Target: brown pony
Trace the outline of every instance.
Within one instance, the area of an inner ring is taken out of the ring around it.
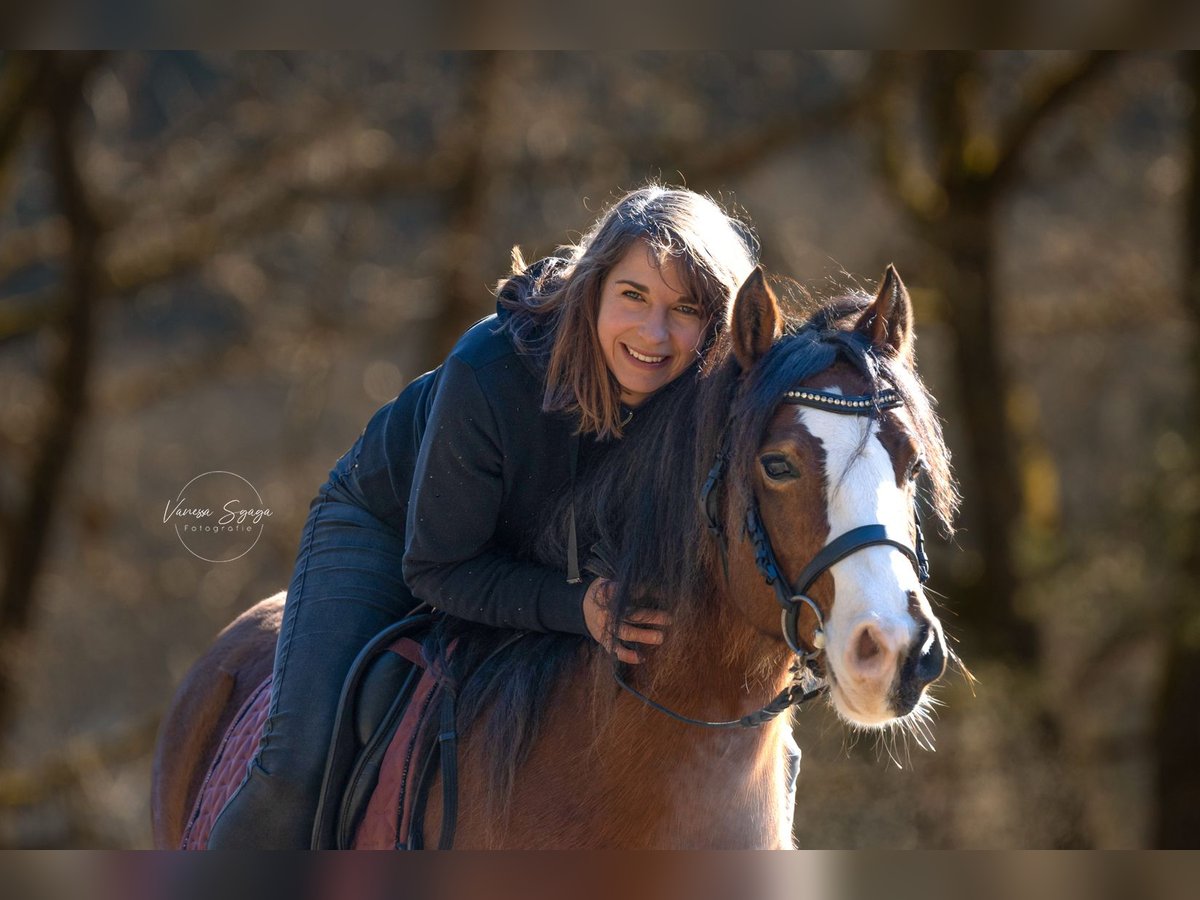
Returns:
[[[575,493],[584,538],[608,549],[608,570],[620,583],[619,609],[658,604],[673,615],[662,644],[638,667],[622,667],[590,641],[563,635],[511,635],[448,620],[431,641],[468,648],[455,654],[470,672],[461,689],[457,848],[773,848],[793,846],[784,750],[791,724],[785,714],[754,727],[703,728],[676,720],[634,694],[695,720],[735,721],[786,693],[802,663],[828,686],[828,698],[842,718],[857,728],[924,727],[925,687],[943,673],[948,650],[923,588],[924,559],[915,511],[920,480],[929,505],[948,530],[957,500],[947,453],[930,399],[913,370],[911,302],[890,266],[875,297],[853,295],[825,306],[801,325],[788,326],[760,270],[751,275],[737,295],[730,326],[710,349],[700,372],[684,376],[637,412],[647,417]],[[270,671],[283,594],[264,601],[230,625],[186,678],[164,723],[155,762],[152,804],[156,845],[176,848],[213,755],[232,716]],[[436,834],[441,822],[441,786],[430,790],[425,833]],[[557,521],[537,553],[550,564],[562,561]],[[613,672],[623,675],[632,691],[618,688]]]

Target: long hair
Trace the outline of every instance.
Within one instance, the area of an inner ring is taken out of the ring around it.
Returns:
[[[683,288],[700,307],[706,321],[705,348],[726,327],[734,295],[757,261],[758,244],[749,226],[725,213],[712,199],[688,190],[651,184],[628,193],[611,205],[576,244],[560,246],[557,256],[527,268],[518,247],[513,249],[513,275],[497,284],[498,301],[510,314],[504,322],[519,350],[544,359],[545,383],[543,410],[577,414],[579,430],[604,438],[621,436],[620,385],[608,367],[596,332],[602,285],[607,274],[637,242],[643,241],[659,266],[674,260],[684,281]]]

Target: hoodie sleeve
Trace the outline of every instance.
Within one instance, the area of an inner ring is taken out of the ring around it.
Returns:
[[[581,606],[588,584],[568,585],[563,572],[516,558],[495,543],[495,536],[504,494],[504,450],[494,412],[480,386],[474,369],[453,355],[445,363],[418,454],[406,522],[406,551],[403,562],[404,576],[414,595],[457,617],[495,627],[588,634]]]

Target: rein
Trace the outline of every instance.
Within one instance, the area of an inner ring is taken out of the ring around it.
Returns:
[[[618,685],[648,706],[682,723],[709,728],[757,728],[794,706],[801,705],[829,691],[827,685],[809,686],[803,682],[815,680],[815,662],[825,651],[824,617],[818,604],[807,593],[819,577],[838,562],[867,547],[885,545],[899,550],[911,561],[922,585],[930,576],[918,511],[914,501],[915,547],[888,532],[882,523],[856,527],[829,542],[803,569],[793,588],[783,575],[756,501],[752,499],[747,514],[743,535],[754,545],[756,564],[765,581],[773,587],[782,610],[781,629],[785,643],[796,656],[792,682],[765,706],[734,721],[707,721],[684,716],[656,702],[630,686],[616,669],[613,676]],[[887,389],[864,395],[849,396],[812,389],[792,389],[785,393],[780,402],[846,415],[866,415],[901,406],[903,401],[897,390]],[[708,528],[718,541],[726,583],[729,579],[728,552],[721,520],[718,490],[729,464],[729,431],[727,427],[700,494],[699,503]],[[817,619],[809,651],[801,648],[798,633],[798,614],[801,608],[808,607]]]
[[[807,689],[801,681],[803,670],[797,668],[793,683],[789,685],[767,704],[739,719],[724,721],[707,721],[682,715],[651,699],[628,684],[618,671],[614,671],[614,679],[619,686],[640,700],[646,705],[682,723],[706,728],[721,729],[758,727],[772,720],[792,707],[797,706],[826,693],[829,686],[822,684]]]

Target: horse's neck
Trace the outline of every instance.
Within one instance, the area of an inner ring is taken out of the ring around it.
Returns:
[[[463,847],[657,848],[762,848],[791,846],[782,742],[790,723],[786,715],[758,729],[707,729],[678,722],[615,687],[610,660],[596,651],[581,662],[583,669],[564,681],[544,715],[545,724],[518,776],[509,816],[500,829],[490,826],[482,789],[476,788],[473,801],[463,806]],[[786,681],[786,659],[773,642],[717,615],[710,621],[677,621],[664,645],[629,675],[635,684],[654,699],[689,716],[710,719],[737,718],[768,702]],[[493,748],[471,739],[463,772],[484,771]]]
[[[757,632],[729,603],[715,602],[707,606],[708,611],[684,622],[679,630],[669,629],[663,645],[654,652],[651,659],[633,673],[637,683],[654,692],[656,700],[691,717],[712,721],[736,719],[764,706],[786,686],[791,654],[777,637]]]
[[[790,822],[782,773],[784,736],[791,723],[786,715],[761,728],[711,729],[680,723],[623,692],[616,699],[607,724],[596,737],[596,757],[611,780],[604,802],[617,822],[629,817],[663,846],[770,846],[791,841],[785,825]],[[733,620],[728,612],[693,620],[684,631],[673,631],[661,647],[629,676],[640,689],[657,702],[689,717],[709,721],[734,720],[768,703],[786,684],[788,657],[772,640]],[[600,660],[594,673],[599,682],[611,681],[610,663]]]

